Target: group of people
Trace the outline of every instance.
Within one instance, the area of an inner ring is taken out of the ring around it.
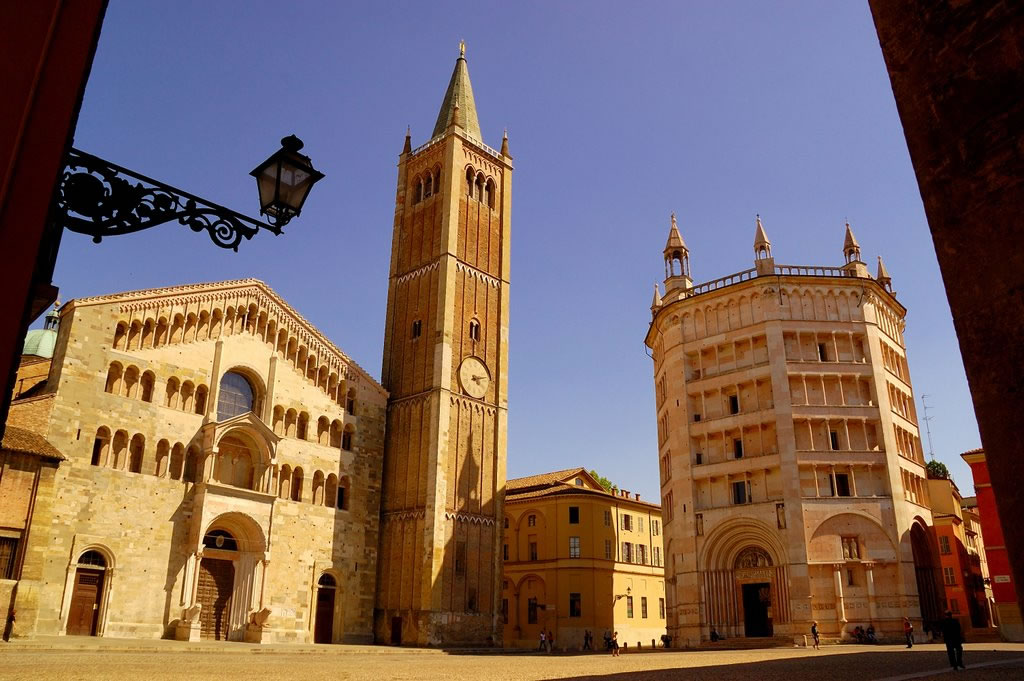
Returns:
[[[947,610],[939,628],[946,648],[950,666],[954,669],[965,669],[963,662],[963,649],[964,637],[961,625],[957,619],[953,617],[952,611]],[[858,625],[854,631],[854,635],[858,642],[877,643],[874,627],[870,624],[866,631]],[[903,617],[903,629],[907,649],[912,648],[914,643],[914,626],[908,617]],[[814,649],[819,650],[820,638],[817,621],[813,621],[811,628]]]
[[[539,644],[538,651],[545,652],[551,653],[554,649],[554,634],[549,629],[546,633],[542,628],[539,635]]]

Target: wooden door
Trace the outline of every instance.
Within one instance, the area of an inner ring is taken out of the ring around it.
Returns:
[[[96,634],[103,583],[103,572],[96,570],[78,569],[76,572],[67,625],[67,634],[72,635],[94,636]]]
[[[318,587],[317,594],[316,611],[314,629],[314,643],[333,643],[333,627],[335,596],[335,588]]]
[[[234,577],[234,566],[230,560],[203,558],[200,565],[197,600],[201,604],[200,617],[200,638],[211,640],[227,640],[229,631],[229,617]]]

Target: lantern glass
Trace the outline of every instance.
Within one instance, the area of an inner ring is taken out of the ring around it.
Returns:
[[[271,218],[272,224],[283,225],[299,213],[314,183],[323,178],[323,174],[313,168],[310,159],[297,152],[303,147],[302,142],[293,135],[282,139],[282,147],[251,173],[257,180],[261,212]]]

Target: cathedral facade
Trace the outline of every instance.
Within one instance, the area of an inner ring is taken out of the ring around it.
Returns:
[[[904,615],[920,625],[939,618],[938,560],[928,529],[932,519],[903,333],[906,310],[897,299],[880,257],[877,276],[870,276],[848,224],[843,250],[845,263],[837,266],[776,266],[760,217],[756,224],[754,268],[695,286],[690,274],[689,252],[673,219],[665,251],[665,295],[656,287],[646,342],[653,355],[665,541],[669,633],[680,646],[709,639],[712,628],[725,637],[782,637],[801,640],[815,620],[825,638],[847,638],[856,626],[873,626],[881,636],[900,637]]]
[[[32,427],[63,455],[47,495],[40,495],[24,545],[16,601],[19,633],[278,642],[370,641],[386,397],[383,388],[260,280],[242,280],[131,292],[69,301],[62,309],[48,379],[35,395],[14,401],[10,423]]]

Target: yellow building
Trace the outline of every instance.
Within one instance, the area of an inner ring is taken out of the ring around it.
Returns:
[[[911,617],[918,632],[939,617],[938,557],[928,528],[932,518],[904,338],[905,309],[896,297],[880,257],[877,276],[870,275],[850,226],[846,225],[842,266],[777,265],[760,218],[755,222],[754,267],[697,285],[691,280],[689,253],[673,217],[665,252],[665,297],[656,288],[646,342],[653,355],[662,498],[666,524],[666,564],[670,634],[679,646],[708,639],[712,626],[727,637],[784,637],[801,641],[815,619],[826,638],[848,638],[856,626],[872,626],[884,637],[901,637],[903,616]]]
[[[593,634],[598,649],[602,647],[604,634],[617,631],[619,644],[650,646],[666,632],[661,508],[623,490],[608,493],[583,467],[509,480],[506,489],[504,526],[502,611],[505,647],[538,647],[541,631],[554,633],[555,649],[581,649],[586,629]]]

